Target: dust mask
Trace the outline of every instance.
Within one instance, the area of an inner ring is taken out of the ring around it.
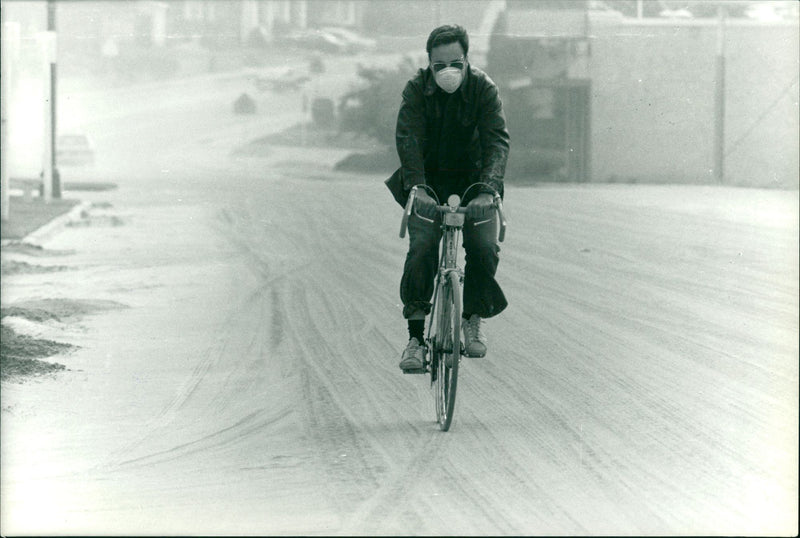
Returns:
[[[447,67],[435,73],[435,81],[441,89],[450,94],[454,93],[460,86],[462,82],[463,76],[462,70],[454,67]]]

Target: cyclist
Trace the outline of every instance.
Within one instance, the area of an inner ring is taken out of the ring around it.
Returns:
[[[498,264],[497,226],[493,206],[493,192],[503,195],[503,182],[510,141],[498,88],[486,73],[470,64],[468,59],[469,39],[465,29],[457,25],[444,25],[433,30],[427,40],[428,67],[419,70],[405,86],[396,126],[396,144],[401,166],[386,182],[395,199],[404,207],[411,188],[417,185],[426,185],[442,201],[452,194],[462,195],[469,186],[478,182],[487,183],[470,189],[463,198],[467,208],[466,223],[463,229],[463,245],[466,251],[463,296],[463,320],[466,356],[483,357],[486,353],[486,340],[481,329],[481,321],[499,314],[507,307],[507,301],[495,277]],[[424,188],[417,188],[415,212],[408,221],[409,245],[400,286],[403,314],[408,323],[409,341],[402,355],[400,369],[411,370],[423,368],[425,318],[430,312],[434,281],[438,266],[438,250],[441,232],[435,201]]]

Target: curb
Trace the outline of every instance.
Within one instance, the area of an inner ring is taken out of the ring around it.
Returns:
[[[68,212],[56,217],[32,232],[20,239],[4,239],[0,246],[5,246],[11,244],[25,243],[38,244],[49,239],[64,227],[69,222],[79,220],[83,212],[91,207],[91,202],[84,201],[79,203]]]

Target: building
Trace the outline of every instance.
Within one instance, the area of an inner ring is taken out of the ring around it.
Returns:
[[[591,81],[589,74],[590,29],[589,25],[588,2],[583,0],[526,2],[518,0],[507,0],[505,9],[496,18],[487,59],[488,70],[500,86],[514,143],[514,161],[510,163],[511,173],[550,177],[572,181],[587,181],[591,176]]]
[[[800,140],[798,78],[800,59],[800,24],[797,14],[768,19],[745,16],[747,5],[739,5],[743,16],[726,16],[726,3],[715,3],[719,15],[705,17],[641,16],[631,17],[590,0],[540,1],[509,0],[495,22],[487,68],[497,81],[505,103],[513,143],[509,174],[530,174],[555,180],[594,181],[713,183],[721,178],[725,184],[798,187]]]

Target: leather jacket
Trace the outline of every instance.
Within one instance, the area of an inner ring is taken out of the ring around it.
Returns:
[[[510,139],[497,86],[482,70],[468,64],[463,84],[451,95],[437,87],[431,68],[420,69],[405,86],[396,126],[396,147],[402,166],[386,183],[399,203],[403,206],[411,188],[419,184],[429,184],[443,203],[450,194],[462,195],[468,186],[477,182],[484,182],[492,186],[472,189],[464,202],[481,192],[497,192],[503,195],[503,181],[510,145]]]

